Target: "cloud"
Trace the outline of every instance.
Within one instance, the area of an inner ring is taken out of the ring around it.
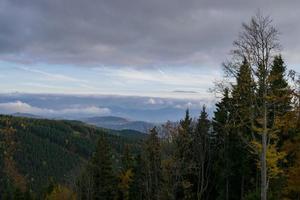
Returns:
[[[116,78],[118,80],[123,80],[127,82],[131,82],[140,84],[147,82],[157,83],[163,85],[179,86],[184,87],[189,86],[187,87],[194,86],[211,86],[211,83],[217,78],[221,78],[220,72],[213,70],[202,72],[200,69],[196,70],[190,67],[186,67],[181,70],[177,71],[169,67],[165,67],[165,69],[163,73],[159,70],[138,69],[126,67],[120,69],[98,68],[93,69],[102,74],[107,74],[108,76]]]
[[[199,93],[195,91],[191,91],[179,90],[175,90],[171,92],[178,93],[189,93],[187,94],[192,93]]]
[[[299,41],[300,27],[297,26],[300,15],[298,11],[300,4],[298,0],[283,1],[277,0],[255,0],[251,1],[231,0],[222,1],[216,0],[150,0],[127,0],[123,1],[113,0],[92,0],[88,1],[80,0],[28,0],[24,1],[14,0],[1,0],[0,5],[0,24],[1,28],[0,47],[0,59],[15,62],[29,63],[33,62],[62,63],[79,65],[150,66],[214,66],[218,67],[226,57],[239,30],[242,22],[247,20],[259,9],[273,17],[275,22],[282,33],[282,42],[285,49],[292,49],[296,52],[300,50]],[[295,56],[289,56],[291,63],[296,62]]]
[[[154,99],[156,98],[150,98],[144,103],[152,105],[164,105],[166,102],[163,100],[158,98]]]
[[[110,114],[110,109],[106,108],[102,108],[95,106],[86,106],[74,105],[67,108],[57,110],[53,109],[42,108],[36,107],[21,101],[16,101],[14,102],[0,103],[0,112],[3,114],[23,113],[28,113],[37,115],[48,116],[65,116],[77,114],[84,115],[105,115]]]
[[[198,107],[201,105],[198,104],[196,105],[191,102],[188,102],[184,104],[179,104],[175,105],[175,108],[184,109],[190,109],[194,107]]]
[[[70,76],[62,75],[64,74],[51,73],[37,69],[30,68],[22,66],[21,66],[17,68],[28,72],[29,72],[38,74],[44,76],[43,79],[44,80],[56,81],[73,82],[78,82],[87,83],[88,81],[80,79],[75,78]]]

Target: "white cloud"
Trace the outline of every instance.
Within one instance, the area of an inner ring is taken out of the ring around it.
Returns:
[[[162,86],[167,86],[171,88],[177,87],[181,90],[193,91],[198,89],[207,88],[211,87],[216,79],[220,79],[222,77],[222,73],[217,70],[209,70],[204,71],[199,68],[189,67],[184,67],[175,69],[166,67],[163,71],[159,69],[157,70],[151,69],[138,69],[130,67],[116,68],[98,67],[100,68],[94,68],[95,71],[99,72],[99,75],[108,77],[112,80],[118,80],[124,83],[130,84],[141,85],[145,83],[158,84]]]
[[[152,105],[157,105],[157,104],[161,105],[165,103],[162,99],[158,99],[150,98],[144,103]]]
[[[175,105],[175,108],[184,109],[198,108],[199,106],[200,105],[196,105],[191,102],[186,102],[188,103],[180,104]]]
[[[102,108],[95,106],[84,106],[74,105],[67,108],[62,109],[58,110],[43,108],[35,107],[21,101],[16,101],[14,102],[0,103],[0,113],[7,114],[11,114],[19,112],[20,113],[27,113],[46,116],[50,116],[71,115],[75,114],[82,115],[103,115],[110,114],[110,109],[108,108]]]

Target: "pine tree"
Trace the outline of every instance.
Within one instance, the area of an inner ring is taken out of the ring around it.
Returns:
[[[146,199],[151,200],[159,200],[160,198],[162,182],[162,176],[161,155],[161,149],[160,142],[158,136],[158,134],[155,127],[154,128],[150,130],[150,133],[148,138],[145,142],[144,151],[145,161],[146,167],[145,165],[146,185]]]
[[[252,146],[248,143],[255,138],[255,132],[252,128],[255,122],[255,116],[256,118],[255,110],[253,104],[256,100],[255,93],[255,84],[252,75],[250,65],[244,57],[244,60],[238,71],[236,78],[236,85],[233,86],[232,93],[232,105],[231,107],[232,111],[230,116],[231,120],[230,143],[230,148],[231,165],[232,171],[235,171],[235,173],[231,173],[231,180],[233,188],[235,188],[235,199],[245,198],[243,197],[252,190],[252,192],[256,190],[256,182],[255,178],[250,177],[256,177],[257,170],[256,172],[255,158],[251,152],[253,151]]]
[[[255,178],[255,171],[251,170],[256,168],[256,166],[252,164],[255,163],[252,155],[248,152],[247,145],[242,139],[245,137],[251,137],[250,128],[251,130],[251,100],[253,92],[253,83],[251,79],[251,72],[245,59],[237,74],[236,79],[237,84],[233,86],[232,97],[229,97],[229,90],[225,88],[223,96],[220,102],[216,104],[217,108],[213,120],[213,127],[215,136],[217,139],[217,143],[218,155],[216,163],[214,163],[217,175],[217,191],[219,192],[218,197],[220,199],[242,199],[253,187],[255,183],[250,183],[254,175]]]
[[[270,73],[269,80],[270,84],[269,93],[269,105],[270,114],[269,112],[270,127],[273,127],[274,131],[278,132],[277,134],[280,140],[277,146],[281,146],[288,137],[288,133],[281,128],[280,125],[283,124],[279,122],[285,122],[285,116],[291,109],[291,96],[292,92],[287,81],[285,77],[286,75],[286,68],[283,60],[280,54],[279,56],[275,56],[272,67]]]
[[[119,189],[118,194],[118,198],[116,199],[128,200],[130,196],[130,187],[132,187],[132,183],[134,179],[133,166],[133,158],[130,152],[130,149],[128,145],[125,145],[125,146],[122,157],[122,166],[121,170],[119,174],[119,178],[118,189]]]
[[[268,80],[269,82],[268,102],[269,106],[269,117],[268,115],[270,132],[273,134],[276,141],[272,146],[273,152],[275,152],[274,157],[279,158],[277,155],[285,156],[285,152],[283,152],[283,146],[285,142],[291,137],[290,130],[286,128],[286,123],[289,118],[290,112],[292,108],[291,105],[291,96],[292,92],[286,79],[286,67],[282,58],[280,55],[274,57],[273,64],[272,64]],[[280,188],[284,187],[284,181],[283,170],[284,166],[282,162],[275,168],[278,174],[276,178],[274,178],[270,185],[270,188],[273,195],[280,196],[282,192]]]
[[[211,143],[212,138],[210,134],[210,121],[209,121],[205,106],[203,106],[202,110],[197,122],[196,129],[194,130],[192,144],[193,157],[192,158],[194,162],[194,170],[193,175],[195,178],[193,181],[193,186],[194,188],[193,193],[195,193],[195,198],[199,200],[204,199],[205,196],[208,196],[208,193],[211,182],[212,176],[213,154],[212,141]]]
[[[286,160],[284,164],[284,176],[286,180],[284,188],[284,195],[285,199],[300,199],[300,75],[298,80],[295,79],[296,83],[293,89],[293,106],[289,113],[280,121],[281,127],[285,130],[284,132],[288,131],[288,137],[285,137],[283,144],[281,148],[287,153]]]
[[[133,175],[134,173],[133,181],[130,188],[129,195],[129,199],[134,200],[142,200],[146,199],[147,191],[147,187],[146,189],[147,183],[146,185],[147,180],[146,171],[146,163],[141,154],[140,152],[135,158],[135,164],[133,168]]]
[[[217,175],[217,184],[218,198],[229,200],[229,174],[230,174],[228,150],[228,141],[230,129],[230,124],[231,104],[231,100],[229,96],[229,89],[225,88],[224,92],[223,97],[220,102],[216,104],[216,110],[214,113],[213,123],[213,127],[214,133],[217,139],[217,146],[218,156],[217,163],[215,163],[215,172]]]
[[[178,133],[174,141],[175,143],[175,199],[193,199],[195,194],[192,192],[193,188],[193,178],[192,176],[194,165],[192,157],[193,157],[192,146],[192,119],[189,114],[189,110],[187,109],[186,114],[184,119],[180,121],[180,125],[179,128]]]
[[[220,137],[228,132],[227,127],[229,120],[230,110],[231,102],[230,104],[229,89],[227,88],[225,88],[222,99],[216,105],[216,111],[214,112],[213,125],[213,129],[217,137]],[[221,142],[221,138],[217,140]]]
[[[131,155],[131,150],[129,145],[127,143],[124,148],[123,154],[122,157],[122,171],[128,171],[126,170],[131,169],[133,168],[134,160],[132,153]]]
[[[286,67],[283,60],[281,55],[279,55],[274,58],[269,77],[270,85],[270,89],[271,103],[274,114],[275,115],[282,115],[291,109],[291,91],[288,83],[285,77],[286,75]]]
[[[251,70],[249,64],[245,58],[241,66],[240,67],[236,77],[236,85],[233,86],[232,93],[232,111],[231,115],[235,118],[234,121],[233,119],[235,128],[246,127],[247,130],[242,130],[243,134],[243,136],[249,138],[251,131],[251,126],[253,125],[254,121],[255,114],[254,113],[253,103],[255,100],[255,93],[254,95],[255,88],[255,84],[252,77]]]
[[[98,141],[96,151],[92,158],[90,167],[92,178],[92,195],[93,199],[102,200],[107,200],[114,199],[115,194],[116,190],[116,182],[112,167],[111,154],[110,148],[105,136],[101,135]]]

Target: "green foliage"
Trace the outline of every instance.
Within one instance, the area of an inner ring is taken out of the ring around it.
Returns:
[[[16,166],[16,170],[21,177],[24,178],[27,189],[31,190],[39,196],[44,192],[44,188],[52,182],[64,184],[73,184],[72,181],[77,172],[85,165],[95,150],[96,146],[96,142],[100,135],[105,134],[112,149],[113,168],[117,168],[121,161],[121,153],[126,145],[130,145],[134,154],[138,153],[143,139],[142,133],[126,131],[131,137],[122,136],[122,131],[113,131],[92,127],[76,121],[61,121],[41,119],[35,119],[6,116],[2,115],[0,118],[0,129],[7,127],[7,120],[11,126],[16,130],[14,138],[16,146],[12,159]],[[4,143],[4,132],[1,130],[0,137],[0,168],[0,194],[4,194],[4,190],[8,191],[8,184],[11,178],[4,170],[4,152],[8,150]]]
[[[149,131],[151,132],[145,142],[143,153],[145,166],[144,167],[146,178],[145,176],[146,184],[146,198],[150,200],[159,200],[160,198],[162,182],[162,178],[161,157],[161,148],[160,141],[158,137],[158,134],[155,127]]]
[[[106,200],[113,199],[114,194],[116,190],[115,185],[115,177],[112,166],[112,156],[110,148],[108,142],[102,134],[98,140],[96,151],[92,158],[91,162],[89,166],[90,174],[92,178],[92,198],[95,199],[104,199]]]

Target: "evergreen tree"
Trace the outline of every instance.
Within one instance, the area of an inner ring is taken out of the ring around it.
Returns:
[[[122,171],[126,171],[133,168],[134,160],[132,153],[131,155],[131,150],[129,145],[127,143],[124,148],[123,154],[122,157]]]
[[[300,75],[298,80],[294,78],[295,84],[292,95],[293,95],[292,102],[293,107],[281,120],[276,122],[280,126],[284,136],[282,142],[283,140],[283,144],[281,147],[286,153],[286,162],[283,163],[284,168],[284,172],[285,182],[279,186],[283,187],[284,185],[284,190],[281,189],[280,191],[283,191],[283,195],[285,199],[300,199]],[[288,131],[288,135],[286,134]]]
[[[233,86],[232,95],[232,111],[230,116],[231,120],[230,142],[230,148],[229,146],[231,165],[232,171],[236,173],[231,173],[231,180],[232,188],[235,188],[235,198],[232,199],[238,199],[243,198],[247,193],[251,193],[256,191],[256,177],[257,170],[256,172],[255,158],[251,152],[253,151],[252,147],[248,142],[254,138],[255,132],[252,128],[255,122],[255,116],[256,118],[255,109],[252,103],[256,101],[255,92],[255,84],[252,75],[250,65],[244,57],[244,60],[238,71],[236,79],[236,85]]]
[[[147,192],[146,185],[147,180],[146,173],[146,165],[145,161],[142,156],[140,152],[135,158],[135,164],[133,168],[133,172],[134,176],[133,179],[130,189],[129,194],[129,199],[134,200],[142,200],[146,199]]]
[[[117,199],[128,200],[130,196],[130,187],[132,187],[132,183],[134,179],[133,166],[133,158],[130,152],[130,149],[128,145],[125,145],[124,151],[122,157],[122,166],[121,170],[119,174],[118,195]]]
[[[193,157],[192,158],[194,162],[194,170],[193,174],[194,178],[193,183],[193,193],[195,193],[195,198],[199,200],[203,199],[209,195],[210,188],[212,179],[212,172],[213,158],[212,137],[210,133],[210,121],[209,121],[205,106],[203,106],[201,113],[197,122],[196,129],[194,130],[192,144]]]
[[[223,97],[220,102],[216,104],[216,110],[214,113],[213,123],[213,127],[214,133],[217,139],[217,143],[218,157],[217,162],[215,165],[215,172],[217,175],[217,186],[218,195],[217,195],[219,199],[224,199],[229,200],[229,174],[230,174],[228,154],[228,137],[230,129],[230,124],[231,104],[231,100],[229,96],[229,91],[226,87],[224,91]]]
[[[145,142],[144,153],[146,167],[145,165],[146,185],[146,199],[151,200],[159,200],[160,198],[162,182],[162,176],[161,155],[161,150],[160,141],[158,137],[158,134],[155,127],[154,128],[150,130],[150,133],[148,138]]]
[[[232,95],[232,104],[231,102],[232,111],[231,116],[235,118],[235,119],[231,121],[234,121],[234,127],[237,128],[243,127],[241,128],[247,128],[247,130],[240,130],[243,134],[243,136],[249,138],[249,135],[251,138],[251,126],[253,125],[255,116],[254,112],[254,108],[253,104],[255,100],[255,84],[252,77],[251,70],[249,64],[245,58],[241,66],[240,67],[236,77],[236,85],[233,86]]]
[[[98,141],[96,151],[92,158],[90,167],[92,178],[92,195],[93,199],[102,200],[107,200],[114,199],[114,198],[116,190],[115,184],[116,186],[115,178],[112,167],[111,154],[110,148],[106,138],[104,137],[106,136],[101,135]]]
[[[268,81],[269,81],[269,92],[268,97],[269,109],[269,124],[270,132],[274,133],[276,141],[273,148],[278,152],[284,155],[285,153],[282,148],[285,142],[291,137],[292,137],[290,129],[286,128],[286,123],[289,118],[290,113],[291,109],[291,96],[292,92],[286,79],[286,67],[282,58],[280,55],[274,57],[273,64],[272,64]],[[281,162],[278,168],[279,172],[277,177],[273,179],[270,185],[270,191],[272,195],[281,196],[282,194],[280,188],[284,187],[284,182],[283,169],[285,164]]]
[[[216,110],[214,113],[213,121],[212,121],[214,133],[218,139],[218,141],[222,141],[223,135],[225,135],[228,131],[228,126],[230,118],[229,117],[229,116],[231,112],[230,106],[231,108],[231,100],[229,96],[229,90],[230,89],[226,88],[224,90],[222,99],[216,105]]]
[[[270,87],[270,95],[269,95],[271,99],[270,105],[271,103],[271,109],[273,109],[273,115],[277,116],[278,115],[283,115],[288,111],[291,109],[291,91],[288,83],[285,77],[286,75],[286,67],[282,58],[280,54],[274,58],[269,77]]]
[[[193,188],[193,175],[192,177],[194,165],[192,157],[193,157],[192,146],[192,119],[189,115],[189,111],[187,109],[186,114],[184,119],[180,121],[180,125],[179,128],[178,133],[175,139],[175,166],[175,199],[193,199],[195,194],[192,192]]]
[[[286,75],[286,68],[283,60],[280,54],[279,56],[275,56],[272,67],[270,73],[269,80],[270,84],[269,93],[269,110],[270,110],[269,114],[270,126],[276,131],[278,136],[280,140],[277,146],[281,146],[287,138],[288,134],[280,125],[282,124],[281,121],[285,122],[284,118],[287,116],[285,116],[291,109],[291,97],[292,92],[287,81],[285,77]]]

